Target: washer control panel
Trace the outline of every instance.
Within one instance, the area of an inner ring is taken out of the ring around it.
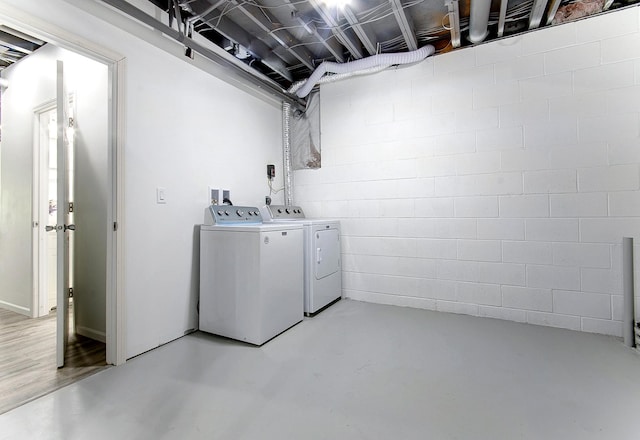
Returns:
[[[220,205],[210,205],[205,211],[205,224],[260,224],[263,222],[259,208],[246,206]]]
[[[297,206],[273,205],[268,205],[267,208],[269,212],[270,217],[275,220],[282,219],[304,219],[305,215],[301,207]]]

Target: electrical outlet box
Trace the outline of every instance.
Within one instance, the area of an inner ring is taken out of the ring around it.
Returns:
[[[215,188],[209,185],[208,190],[208,200],[211,205],[221,205],[225,203],[225,200],[230,200],[230,190],[224,189]]]
[[[222,201],[220,197],[220,190],[209,185],[208,190],[208,199],[210,204],[212,205],[216,205],[221,204]]]
[[[267,175],[269,180],[273,180],[275,177],[275,165],[271,164],[268,164],[267,167]]]

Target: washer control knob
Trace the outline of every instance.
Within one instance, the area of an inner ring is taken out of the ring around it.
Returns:
[[[290,214],[290,210],[288,209],[289,208],[285,209],[285,212],[288,214]]]
[[[236,213],[239,217],[243,216],[244,212],[243,211],[238,209],[236,212]]]
[[[277,211],[278,213],[282,213],[282,209],[279,208]]]
[[[224,213],[226,216],[229,216],[229,211],[225,210]]]
[[[218,210],[217,213],[220,217],[221,216],[225,213],[221,210]]]

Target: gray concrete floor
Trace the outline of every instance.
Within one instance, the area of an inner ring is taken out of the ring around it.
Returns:
[[[314,318],[310,318],[259,348],[197,332],[57,391],[0,416],[0,439],[437,439],[640,439],[640,356],[615,338],[495,320],[342,300]]]

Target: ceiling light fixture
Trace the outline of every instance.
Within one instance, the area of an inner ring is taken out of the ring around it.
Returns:
[[[342,9],[347,5],[349,5],[351,1],[349,0],[324,0],[325,5],[330,8],[336,7],[340,9]]]

